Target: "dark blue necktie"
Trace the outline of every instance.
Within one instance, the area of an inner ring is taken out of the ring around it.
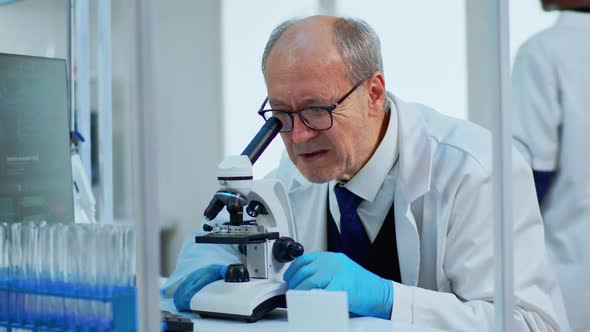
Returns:
[[[344,187],[336,184],[334,191],[337,199],[340,212],[340,229],[342,252],[363,267],[367,266],[371,248],[371,244],[368,238],[357,212],[357,208],[362,201],[362,199]]]

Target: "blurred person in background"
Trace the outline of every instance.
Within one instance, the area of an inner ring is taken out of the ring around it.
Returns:
[[[541,2],[545,10],[561,10],[559,17],[555,25],[537,34],[524,43],[517,55],[513,70],[513,137],[516,145],[528,161],[533,170],[538,199],[544,220],[546,241],[549,255],[560,283],[570,324],[573,331],[590,331],[590,310],[587,305],[590,301],[590,247],[586,238],[590,232],[590,158],[589,137],[585,135],[590,132],[590,0],[546,0]]]

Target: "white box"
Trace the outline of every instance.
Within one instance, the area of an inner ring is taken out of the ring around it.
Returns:
[[[349,331],[349,316],[347,296],[347,292],[333,291],[328,291],[316,289],[307,291],[291,290],[286,292],[289,332],[310,332],[341,331],[345,332]]]

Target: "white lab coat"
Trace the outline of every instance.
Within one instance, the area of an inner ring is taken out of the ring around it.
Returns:
[[[451,331],[482,331],[491,330],[494,318],[492,300],[494,295],[492,198],[491,181],[491,138],[487,132],[473,124],[447,117],[418,104],[408,104],[394,98],[398,110],[399,128],[399,171],[394,198],[395,220],[400,269],[403,285],[394,283],[394,304],[391,320],[445,329]],[[517,324],[514,331],[558,331],[563,317],[563,311],[559,289],[546,260],[542,222],[535,196],[531,170],[516,150],[513,154],[514,214],[515,229],[514,244],[516,308],[514,314]],[[282,180],[290,197],[299,238],[307,252],[326,249],[327,184],[312,184],[302,176],[285,155],[278,168],[268,176]],[[172,276],[170,282],[172,286],[181,276],[188,262],[194,267],[201,258],[205,262],[198,266],[209,264],[211,255],[237,261],[232,247],[216,248],[187,244],[179,260],[179,272]]]
[[[520,49],[515,61],[513,73],[513,134],[516,144],[535,171],[556,171],[556,176],[541,204],[541,209],[545,225],[547,246],[561,285],[571,327],[575,331],[590,331],[590,247],[586,238],[590,232],[590,154],[588,134],[590,127],[590,13],[562,12],[554,27],[541,32],[526,42]]]

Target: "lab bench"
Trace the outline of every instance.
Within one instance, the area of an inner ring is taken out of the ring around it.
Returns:
[[[201,318],[197,313],[179,313],[174,306],[171,298],[164,298],[161,302],[161,309],[175,314],[179,314],[192,320],[194,324],[194,332],[250,332],[281,331],[288,331],[289,327],[287,319],[287,309],[276,309],[260,320],[254,323],[249,323],[238,321],[224,319],[206,318]],[[445,332],[442,330],[415,326],[407,324],[369,317],[356,317],[349,320],[349,332],[380,331],[411,332]]]

